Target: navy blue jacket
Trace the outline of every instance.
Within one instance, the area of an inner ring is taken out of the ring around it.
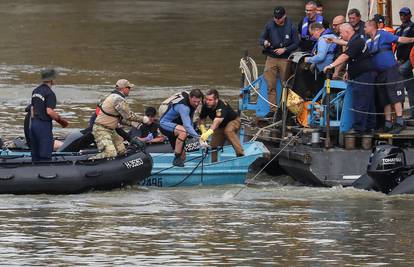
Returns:
[[[263,50],[263,54],[275,58],[288,58],[291,53],[297,49],[299,44],[299,40],[297,30],[294,24],[287,18],[283,26],[280,26],[275,23],[273,19],[268,22],[265,26],[264,30],[261,34],[259,43],[263,48],[264,44],[264,41],[267,40],[271,43],[271,47]],[[282,55],[278,55],[273,52],[273,50],[279,48],[286,48],[286,52]]]

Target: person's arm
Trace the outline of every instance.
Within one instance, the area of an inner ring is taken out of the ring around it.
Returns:
[[[181,119],[183,123],[183,125],[186,130],[188,134],[194,137],[199,138],[199,136],[193,127],[191,118],[190,118],[189,114],[190,114],[190,108],[182,104],[178,104],[174,106],[175,110],[180,114]]]
[[[332,63],[324,68],[324,72],[326,73],[329,69],[332,69],[342,64],[343,64],[349,60],[349,56],[346,54],[344,53],[342,54]]]
[[[264,41],[268,41],[269,43],[269,38],[268,25],[266,24],[263,32],[261,33],[259,41],[259,45],[265,48],[266,48],[264,43],[266,42]]]
[[[318,52],[315,56],[306,58],[305,59],[306,62],[309,63],[313,64],[314,63],[316,64],[324,61],[327,55],[329,49],[329,45],[322,37],[318,42],[317,47],[318,45]]]
[[[326,42],[329,43],[334,43],[341,46],[345,46],[349,43],[341,39],[337,38],[333,38],[329,37],[330,38],[325,38]]]
[[[398,38],[398,43],[408,44],[410,43],[414,43],[414,37],[404,37],[402,36]]]
[[[145,124],[148,123],[149,119],[147,116],[143,116],[136,114],[133,112],[129,110],[129,106],[126,100],[120,98],[116,99],[115,98],[114,104],[115,110],[120,114],[122,118],[121,123],[127,125],[132,126],[131,122],[141,122]]]
[[[54,109],[56,105],[56,98],[55,94],[48,94],[46,98],[46,112],[48,116],[49,116],[58,123],[64,128],[66,128],[68,125],[69,124],[67,120],[60,116]],[[32,109],[32,114],[34,114],[33,111]]]

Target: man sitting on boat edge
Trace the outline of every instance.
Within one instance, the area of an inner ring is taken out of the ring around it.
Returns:
[[[168,109],[161,115],[160,122],[160,132],[167,137],[174,151],[175,155],[174,159],[172,163],[174,166],[183,167],[186,155],[185,153],[184,146],[186,140],[189,135],[195,138],[200,138],[199,134],[194,129],[192,121],[196,108],[201,104],[203,97],[203,93],[198,89],[192,89],[189,94],[182,92],[180,97],[175,102],[173,98],[168,105]]]
[[[238,115],[227,102],[220,99],[218,91],[214,89],[210,89],[206,94],[204,104],[202,107],[200,115],[200,129],[202,133],[201,137],[202,141],[206,141],[210,135],[212,135],[211,146],[213,149],[224,145],[225,140],[228,140],[232,145],[238,157],[245,155],[238,135],[241,127],[241,121]],[[212,121],[211,127],[207,130],[205,124],[205,120],[208,116]],[[217,162],[217,151],[212,151],[212,162]]]

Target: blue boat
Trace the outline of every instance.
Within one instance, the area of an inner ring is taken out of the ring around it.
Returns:
[[[218,162],[211,163],[211,152],[201,149],[194,152],[187,153],[187,158],[184,167],[176,167],[171,165],[174,155],[173,153],[151,153],[154,163],[151,176],[143,180],[140,184],[141,186],[162,187],[189,186],[211,185],[242,184],[245,182],[246,176],[249,170],[249,166],[258,159],[270,155],[268,149],[260,142],[247,142],[243,144],[245,152],[245,156],[241,157],[236,157],[234,150],[230,145],[224,146],[222,150],[218,152]]]

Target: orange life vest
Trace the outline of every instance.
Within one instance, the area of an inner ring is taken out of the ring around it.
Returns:
[[[410,54],[410,60],[413,67],[414,69],[414,47],[413,47]]]

